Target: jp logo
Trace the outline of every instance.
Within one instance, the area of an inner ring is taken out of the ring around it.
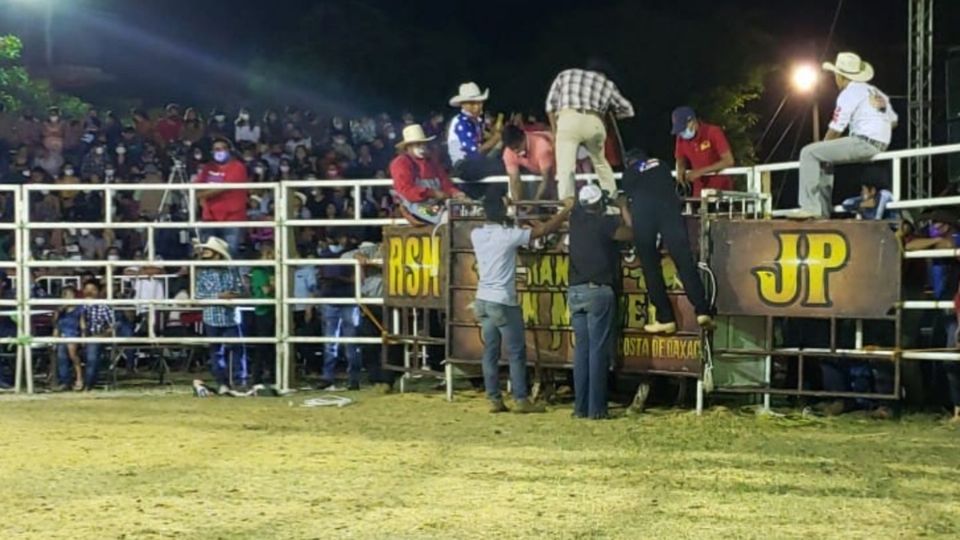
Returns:
[[[831,307],[829,284],[829,275],[841,269],[848,263],[850,254],[849,242],[843,234],[833,231],[823,232],[774,232],[779,244],[779,252],[771,267],[756,267],[751,270],[757,281],[758,293],[761,300],[768,305],[783,307],[796,303],[800,297],[805,285],[806,290],[801,305],[805,307]]]

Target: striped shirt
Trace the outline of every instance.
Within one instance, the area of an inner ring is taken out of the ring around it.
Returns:
[[[565,109],[570,109],[582,111],[590,111],[603,114],[612,109],[617,118],[627,118],[635,116],[632,104],[622,96],[616,85],[601,73],[594,71],[579,69],[567,69],[559,74],[554,81],[548,94],[546,102],[546,112],[555,112]]]

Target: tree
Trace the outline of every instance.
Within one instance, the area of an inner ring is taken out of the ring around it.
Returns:
[[[61,94],[53,90],[47,81],[32,78],[20,61],[23,46],[20,39],[13,35],[0,36],[0,101],[6,110],[11,112],[28,111],[42,111],[52,106],[58,106],[65,115],[78,116],[83,114],[87,104],[78,98]]]

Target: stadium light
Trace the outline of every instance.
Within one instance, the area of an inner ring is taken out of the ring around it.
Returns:
[[[794,67],[791,76],[791,81],[793,89],[799,93],[804,94],[811,93],[815,88],[819,79],[819,72],[811,64],[801,64]]]

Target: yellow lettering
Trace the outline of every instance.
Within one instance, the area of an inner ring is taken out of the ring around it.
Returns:
[[[829,297],[828,275],[844,267],[848,261],[849,254],[847,240],[838,233],[830,232],[826,233],[811,233],[807,235],[808,245],[808,252],[805,260],[808,280],[806,299],[802,305],[828,307],[833,304]]]
[[[538,295],[527,291],[525,291],[520,293],[519,298],[525,324],[530,324],[539,325],[539,314]]]
[[[540,256],[537,262],[539,276],[538,277],[538,284],[543,285],[553,285],[554,283],[551,257],[547,256]]]
[[[439,263],[439,237],[422,236],[421,241],[422,258],[421,267],[423,288],[422,295],[440,296]]]
[[[405,280],[404,285],[406,290],[405,293],[410,296],[418,296],[421,294],[420,287],[420,279],[421,273],[420,262],[420,243],[416,241],[407,241],[405,248],[405,265],[409,270],[405,275]]]
[[[801,262],[799,258],[799,242],[801,235],[797,233],[776,233],[779,244],[779,252],[771,267],[758,267],[751,270],[758,282],[758,292],[762,301],[771,305],[784,306],[793,303],[797,298],[799,291],[799,269]]]
[[[555,266],[554,275],[557,286],[567,287],[569,282],[569,256],[555,256]]]
[[[389,281],[388,294],[394,296],[402,294],[402,282],[404,273],[404,269],[402,251],[402,239],[397,237],[391,237],[389,240],[389,250],[388,269],[390,278]]]

